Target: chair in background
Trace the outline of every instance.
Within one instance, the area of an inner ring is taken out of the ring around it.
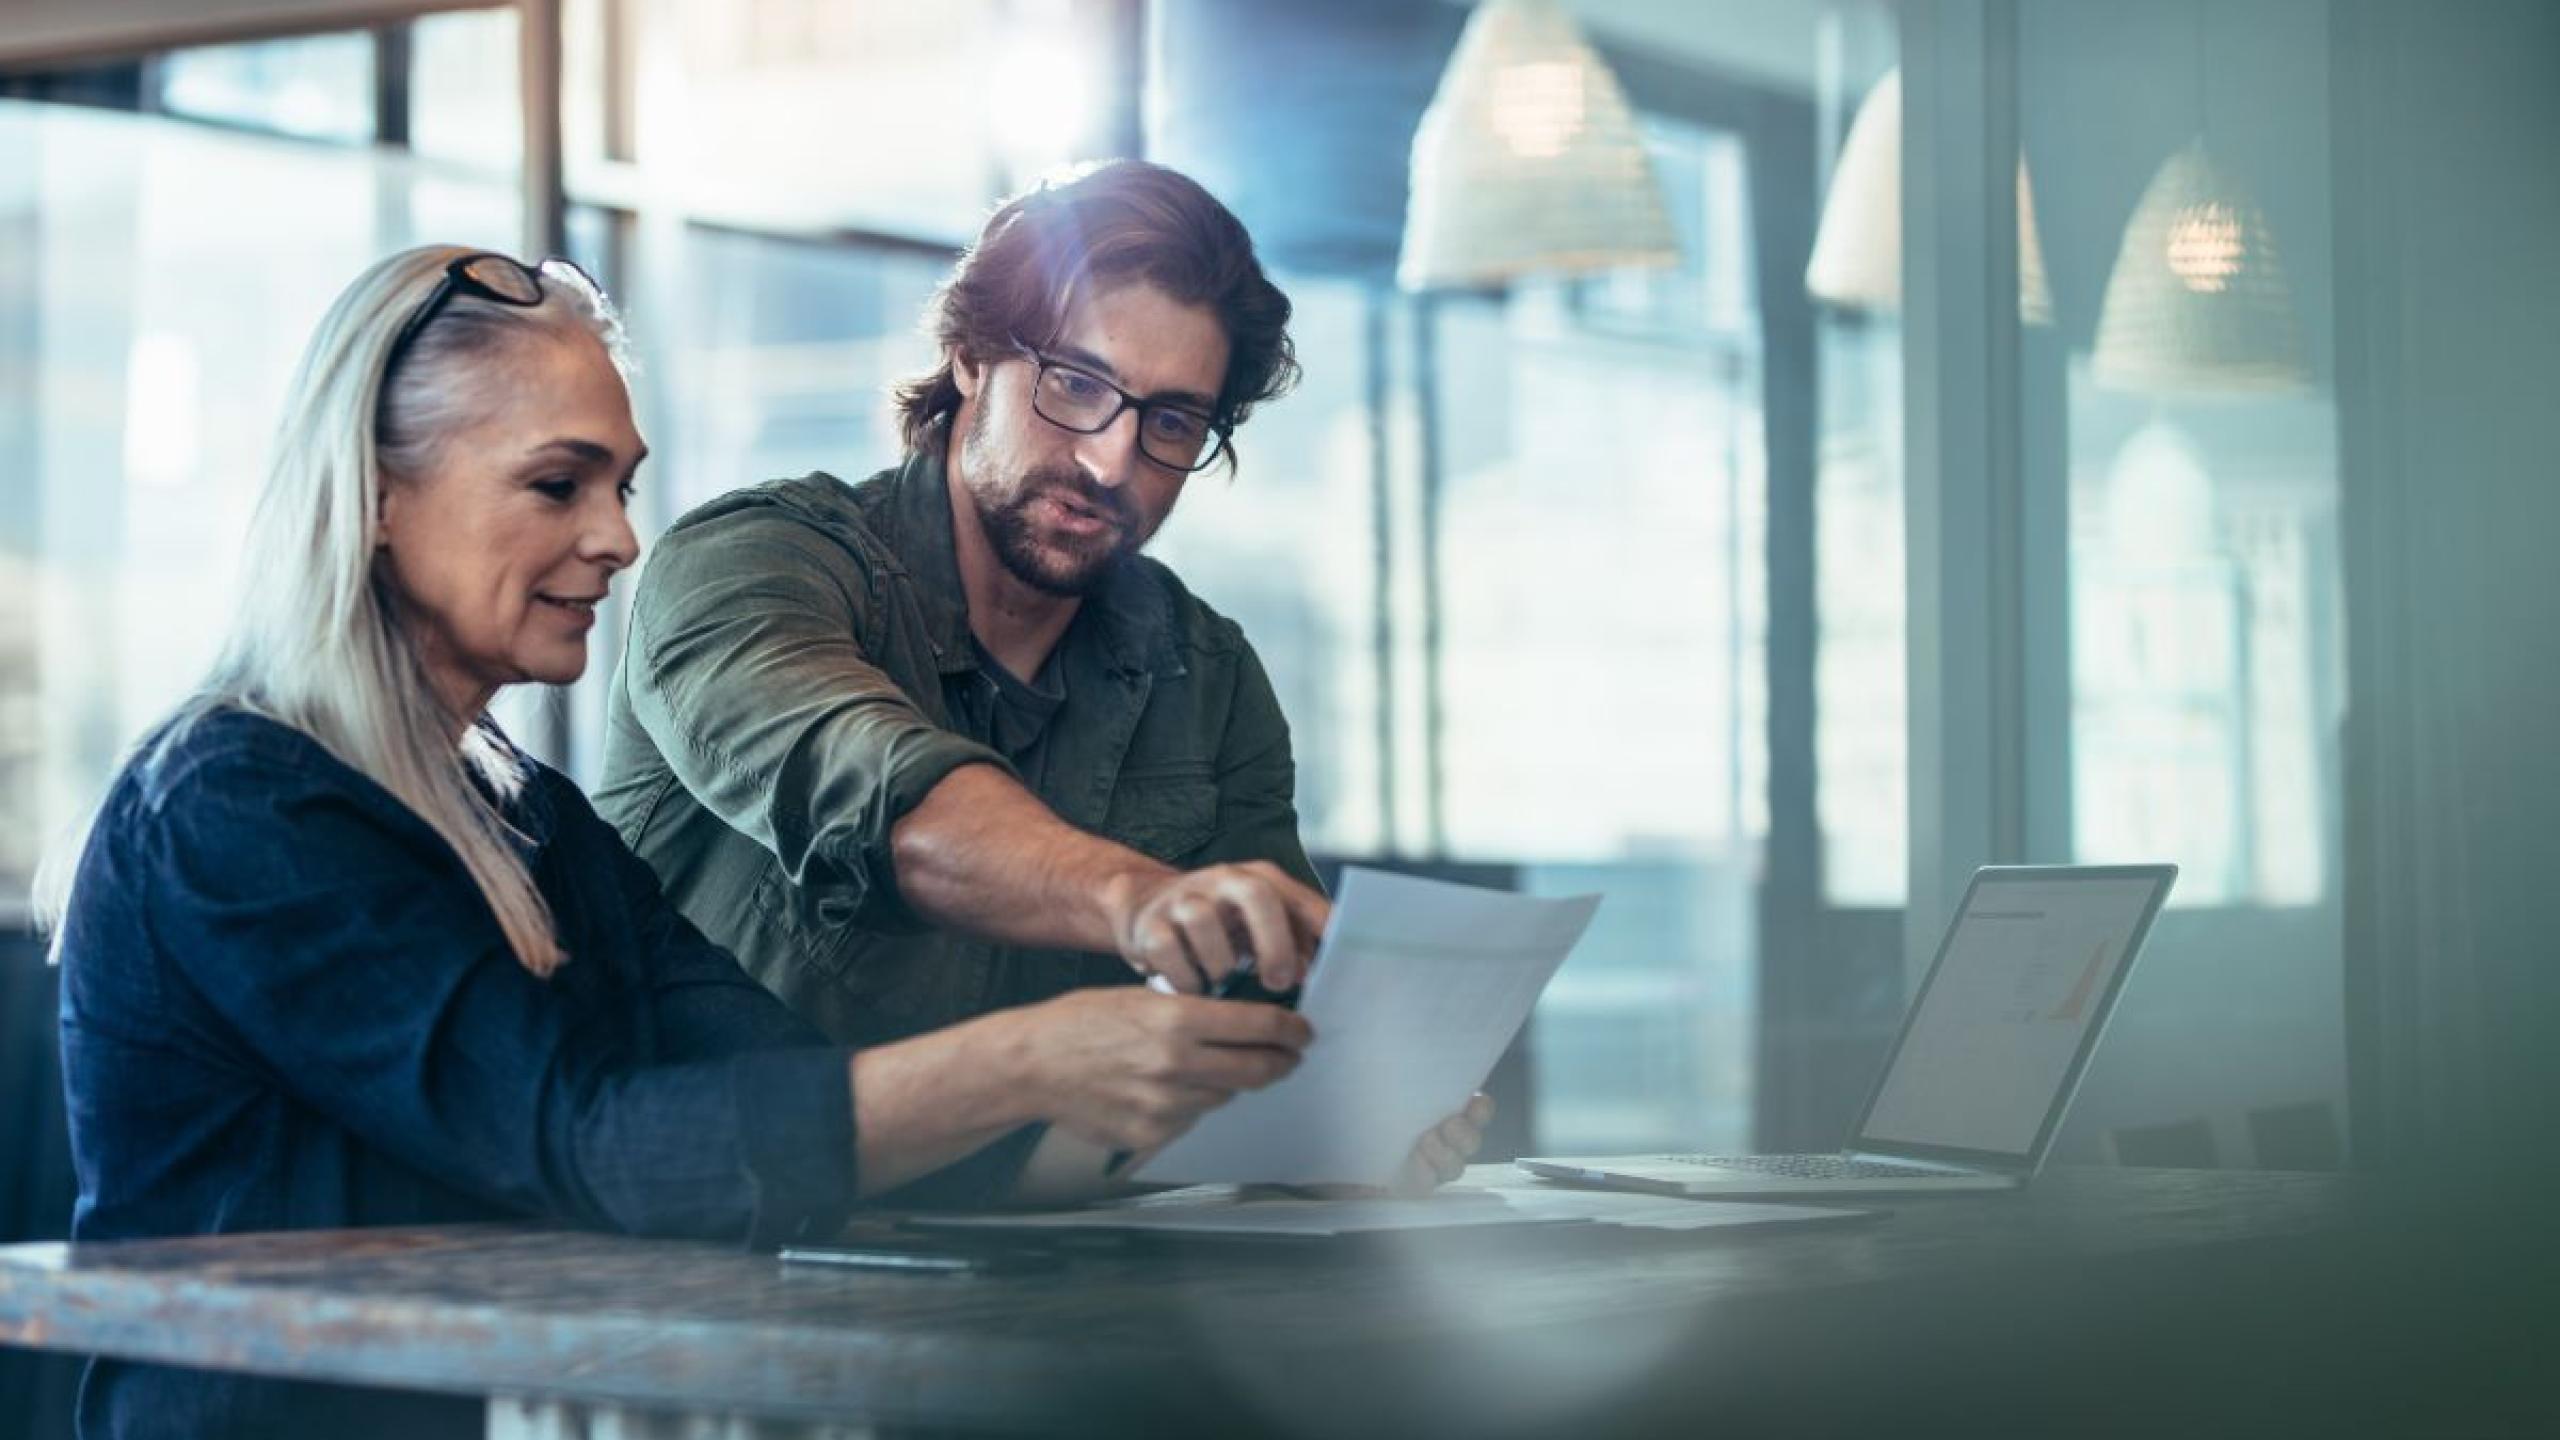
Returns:
[[[2210,1124],[2202,1117],[2158,1124],[2116,1127],[2109,1133],[2118,1165],[2149,1168],[2220,1169],[2217,1146]]]
[[[57,972],[45,962],[42,945],[21,928],[0,933],[0,1244],[62,1238],[67,1232],[76,1186],[69,1154],[57,1038]],[[0,1431],[34,1440],[52,1440],[72,1434],[72,1408],[82,1362],[74,1358],[0,1348]]]
[[[2324,1100],[2254,1108],[2247,1115],[2256,1166],[2265,1170],[2337,1171],[2345,1166],[2343,1134],[2334,1105]]]

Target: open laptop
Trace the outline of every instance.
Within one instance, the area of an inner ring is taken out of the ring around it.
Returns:
[[[1532,1175],[1584,1184],[1708,1198],[1756,1198],[2007,1189],[2024,1183],[2042,1164],[2138,953],[2177,873],[2174,865],[2095,867],[1988,867],[1977,872],[1912,1005],[1872,1095],[1842,1152],[1828,1155],[1532,1157],[1514,1163]]]

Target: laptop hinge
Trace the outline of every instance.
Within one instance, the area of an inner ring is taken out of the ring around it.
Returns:
[[[1994,1173],[1978,1166],[1953,1164],[1940,1160],[1904,1154],[1853,1150],[1844,1152],[1846,1158],[1852,1160],[1892,1164],[1939,1171],[1952,1175],[1966,1175]]]

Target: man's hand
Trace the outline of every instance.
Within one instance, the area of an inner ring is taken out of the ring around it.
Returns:
[[[1265,860],[1174,873],[1117,876],[1105,891],[1119,954],[1141,974],[1160,975],[1176,990],[1191,995],[1208,989],[1250,953],[1259,983],[1272,991],[1294,990],[1303,980],[1331,911],[1326,898]]]
[[[1483,1131],[1496,1110],[1489,1096],[1477,1092],[1459,1113],[1449,1117],[1419,1138],[1392,1188],[1399,1195],[1421,1195],[1459,1177],[1482,1144]]]
[[[1080,1138],[1115,1151],[1149,1152],[1181,1134],[1201,1115],[1241,1091],[1261,1088],[1292,1072],[1313,1032],[1305,1019],[1273,1005],[1162,995],[1127,986],[1081,990],[1015,1012],[1026,1075],[1044,1119]]]
[[[1119,954],[1143,975],[1160,975],[1176,992],[1201,993],[1250,953],[1264,987],[1283,992],[1300,985],[1330,912],[1324,897],[1267,860],[1211,866],[1185,873],[1132,849],[1068,825],[1014,778],[991,765],[970,764],[952,771],[892,827],[892,857],[900,895],[918,918],[1002,944]]]

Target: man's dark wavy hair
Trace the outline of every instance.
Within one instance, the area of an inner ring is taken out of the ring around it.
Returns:
[[[1148,282],[1179,302],[1206,307],[1219,318],[1231,348],[1213,419],[1224,426],[1240,425],[1257,405],[1287,391],[1299,377],[1294,345],[1287,331],[1292,303],[1264,272],[1242,222],[1197,183],[1177,172],[1142,160],[1113,160],[1038,184],[1000,206],[928,304],[924,321],[944,357],[931,371],[900,383],[894,391],[903,443],[920,451],[963,399],[953,376],[953,355],[983,364],[1012,356],[1017,342],[1046,344],[1060,332],[1068,309],[1082,296],[1133,281]],[[1234,445],[1228,445],[1223,462],[1234,467]]]

